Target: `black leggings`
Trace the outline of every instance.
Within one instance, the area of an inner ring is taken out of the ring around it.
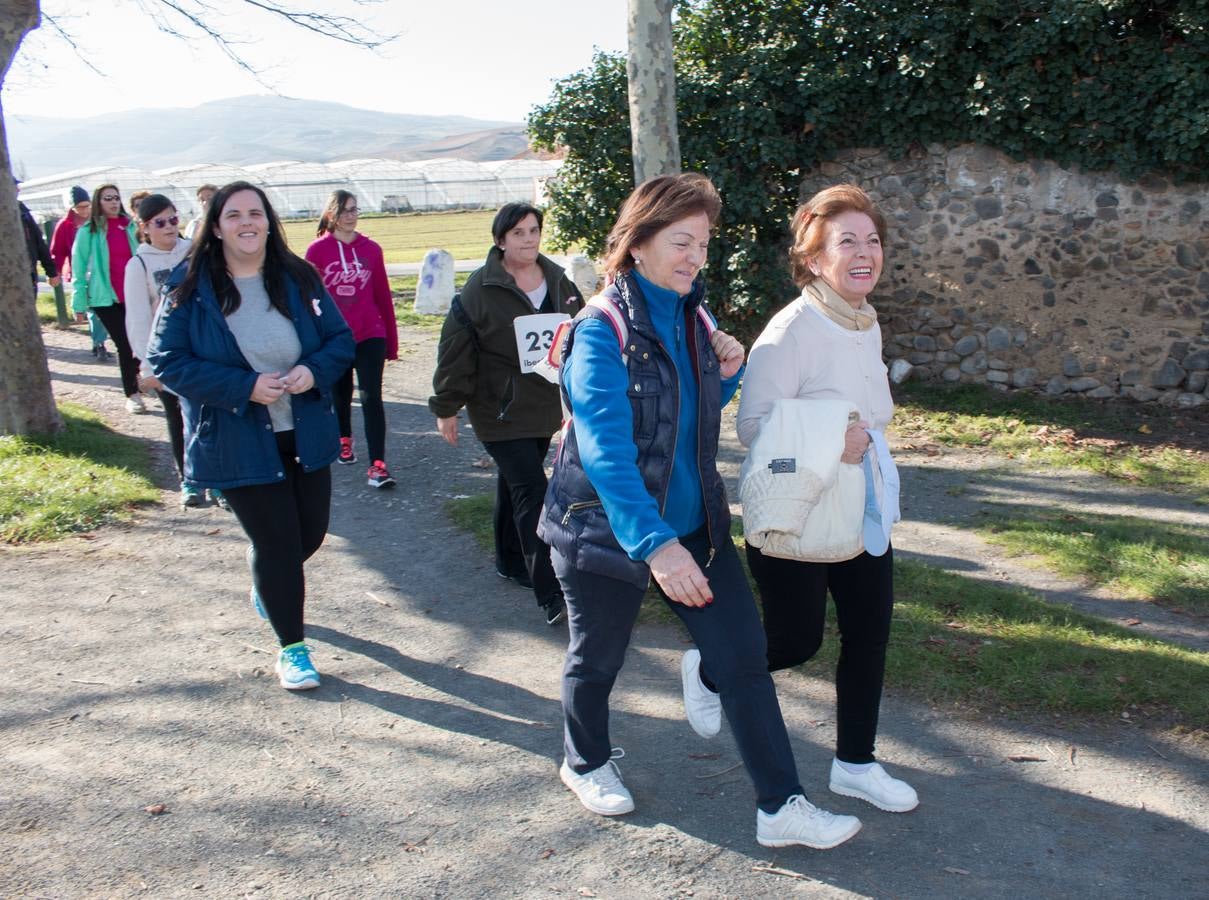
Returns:
[[[250,559],[253,581],[282,647],[304,639],[305,563],[322,544],[328,527],[331,497],[330,466],[305,473],[296,459],[294,431],[290,430],[276,434],[285,480],[273,483],[225,489],[223,493],[252,544]]]
[[[812,563],[769,557],[747,544],[747,559],[762,601],[770,671],[798,665],[814,657],[823,639],[828,590],[834,598],[841,645],[836,672],[837,719],[837,759],[852,763],[874,762],[874,751],[894,597],[892,549],[878,558],[865,553],[842,563]]]
[[[336,381],[333,390],[341,437],[352,437],[351,414],[354,369],[356,375],[368,453],[370,462],[385,459],[385,436],[386,428],[382,394],[382,387],[386,348],[385,338],[372,338],[357,343],[353,365]]]
[[[183,419],[178,396],[162,388],[157,392],[164,409],[171,450],[179,479],[183,481],[184,477],[183,464]]]
[[[113,340],[118,353],[121,377],[124,393],[128,397],[139,393],[138,384],[139,360],[134,357],[125,326],[125,308],[123,303],[115,303],[109,306],[90,307],[91,311],[98,317]]]
[[[522,571],[529,575],[537,603],[544,607],[560,599],[561,591],[550,561],[550,548],[536,535],[547,485],[544,461],[552,438],[546,437],[483,442],[484,447],[496,463],[498,469],[497,486],[493,517],[497,571],[512,577]]]

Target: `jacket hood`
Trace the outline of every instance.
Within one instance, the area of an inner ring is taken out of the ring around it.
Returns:
[[[136,254],[150,260],[164,259],[178,255],[183,251],[187,251],[191,243],[188,239],[178,237],[176,245],[172,248],[168,250],[161,250],[148,243],[140,244]]]

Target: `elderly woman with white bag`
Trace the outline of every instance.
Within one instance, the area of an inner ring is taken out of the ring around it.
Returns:
[[[750,450],[740,480],[749,565],[762,599],[770,671],[798,665],[812,658],[822,641],[828,592],[835,601],[842,648],[836,672],[837,746],[830,773],[831,791],[866,801],[885,811],[906,812],[918,806],[917,794],[906,782],[890,777],[875,759],[874,750],[894,596],[889,529],[898,516],[898,477],[882,434],[893,412],[876,313],[866,300],[882,272],[885,221],[863,189],[839,184],[822,191],[799,208],[793,222],[792,273],[803,293],[774,316],[750,352],[738,416],[738,438]]]

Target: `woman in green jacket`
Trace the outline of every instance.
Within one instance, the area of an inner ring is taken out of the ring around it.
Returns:
[[[122,382],[128,412],[136,414],[145,412],[146,408],[138,386],[139,361],[134,357],[125,327],[124,284],[126,266],[137,250],[136,226],[123,206],[119,189],[114,184],[105,184],[94,190],[90,218],[77,232],[72,251],[72,268],[74,279],[73,309],[81,321],[84,313],[90,310],[99,318],[114,341],[118,352]]]

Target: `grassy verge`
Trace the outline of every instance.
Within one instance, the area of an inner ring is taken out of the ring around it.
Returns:
[[[362,217],[358,223],[358,230],[381,245],[387,263],[420,263],[431,248],[446,249],[456,259],[484,259],[492,243],[491,226],[496,210],[473,210]],[[285,223],[286,237],[291,248],[300,255],[315,238],[317,219],[307,220],[290,220]],[[552,252],[543,242],[543,252]]]
[[[1050,605],[1021,589],[991,585],[901,558],[896,563],[896,603],[891,646],[887,661],[887,685],[930,702],[941,702],[984,711],[1067,713],[1119,720],[1125,718],[1204,729],[1209,721],[1209,656],[1156,640],[1138,638],[1125,629],[1079,613]],[[491,496],[480,495],[446,505],[453,522],[466,530],[488,551],[492,544]],[[839,650],[832,609],[823,648],[801,671],[815,677],[831,679]],[[671,622],[675,618],[653,591],[645,599],[642,620]],[[741,535],[741,522],[733,529]]]
[[[928,440],[948,446],[989,450],[1004,456],[1088,471],[1150,488],[1188,493],[1200,502],[1209,503],[1209,454],[1201,441],[1188,440],[1189,430],[1184,420],[1167,410],[1152,411],[1125,404],[1111,405],[1080,401],[1057,401],[1019,392],[1006,394],[971,385],[945,386],[910,383],[900,388],[894,428],[902,438]]]
[[[1061,574],[1086,578],[1095,585],[1106,586],[1132,596],[1202,612],[1209,612],[1209,543],[1203,527],[1120,516],[1064,511],[1033,511],[989,505],[992,517],[979,531],[984,538],[1014,553],[1036,555]]]
[[[110,429],[94,412],[73,404],[59,405],[67,429],[62,434],[48,437],[0,436],[0,538],[10,543],[54,540],[74,532],[87,531],[107,523],[127,519],[135,506],[158,501],[159,493],[150,480],[149,460],[145,449],[135,441]]]
[[[431,315],[414,312],[414,305],[418,276],[393,276],[389,279],[396,312],[396,319],[399,325],[420,326],[432,329],[439,329],[444,321],[445,315]],[[457,290],[462,288],[471,273],[460,272],[455,274],[454,283]]]

